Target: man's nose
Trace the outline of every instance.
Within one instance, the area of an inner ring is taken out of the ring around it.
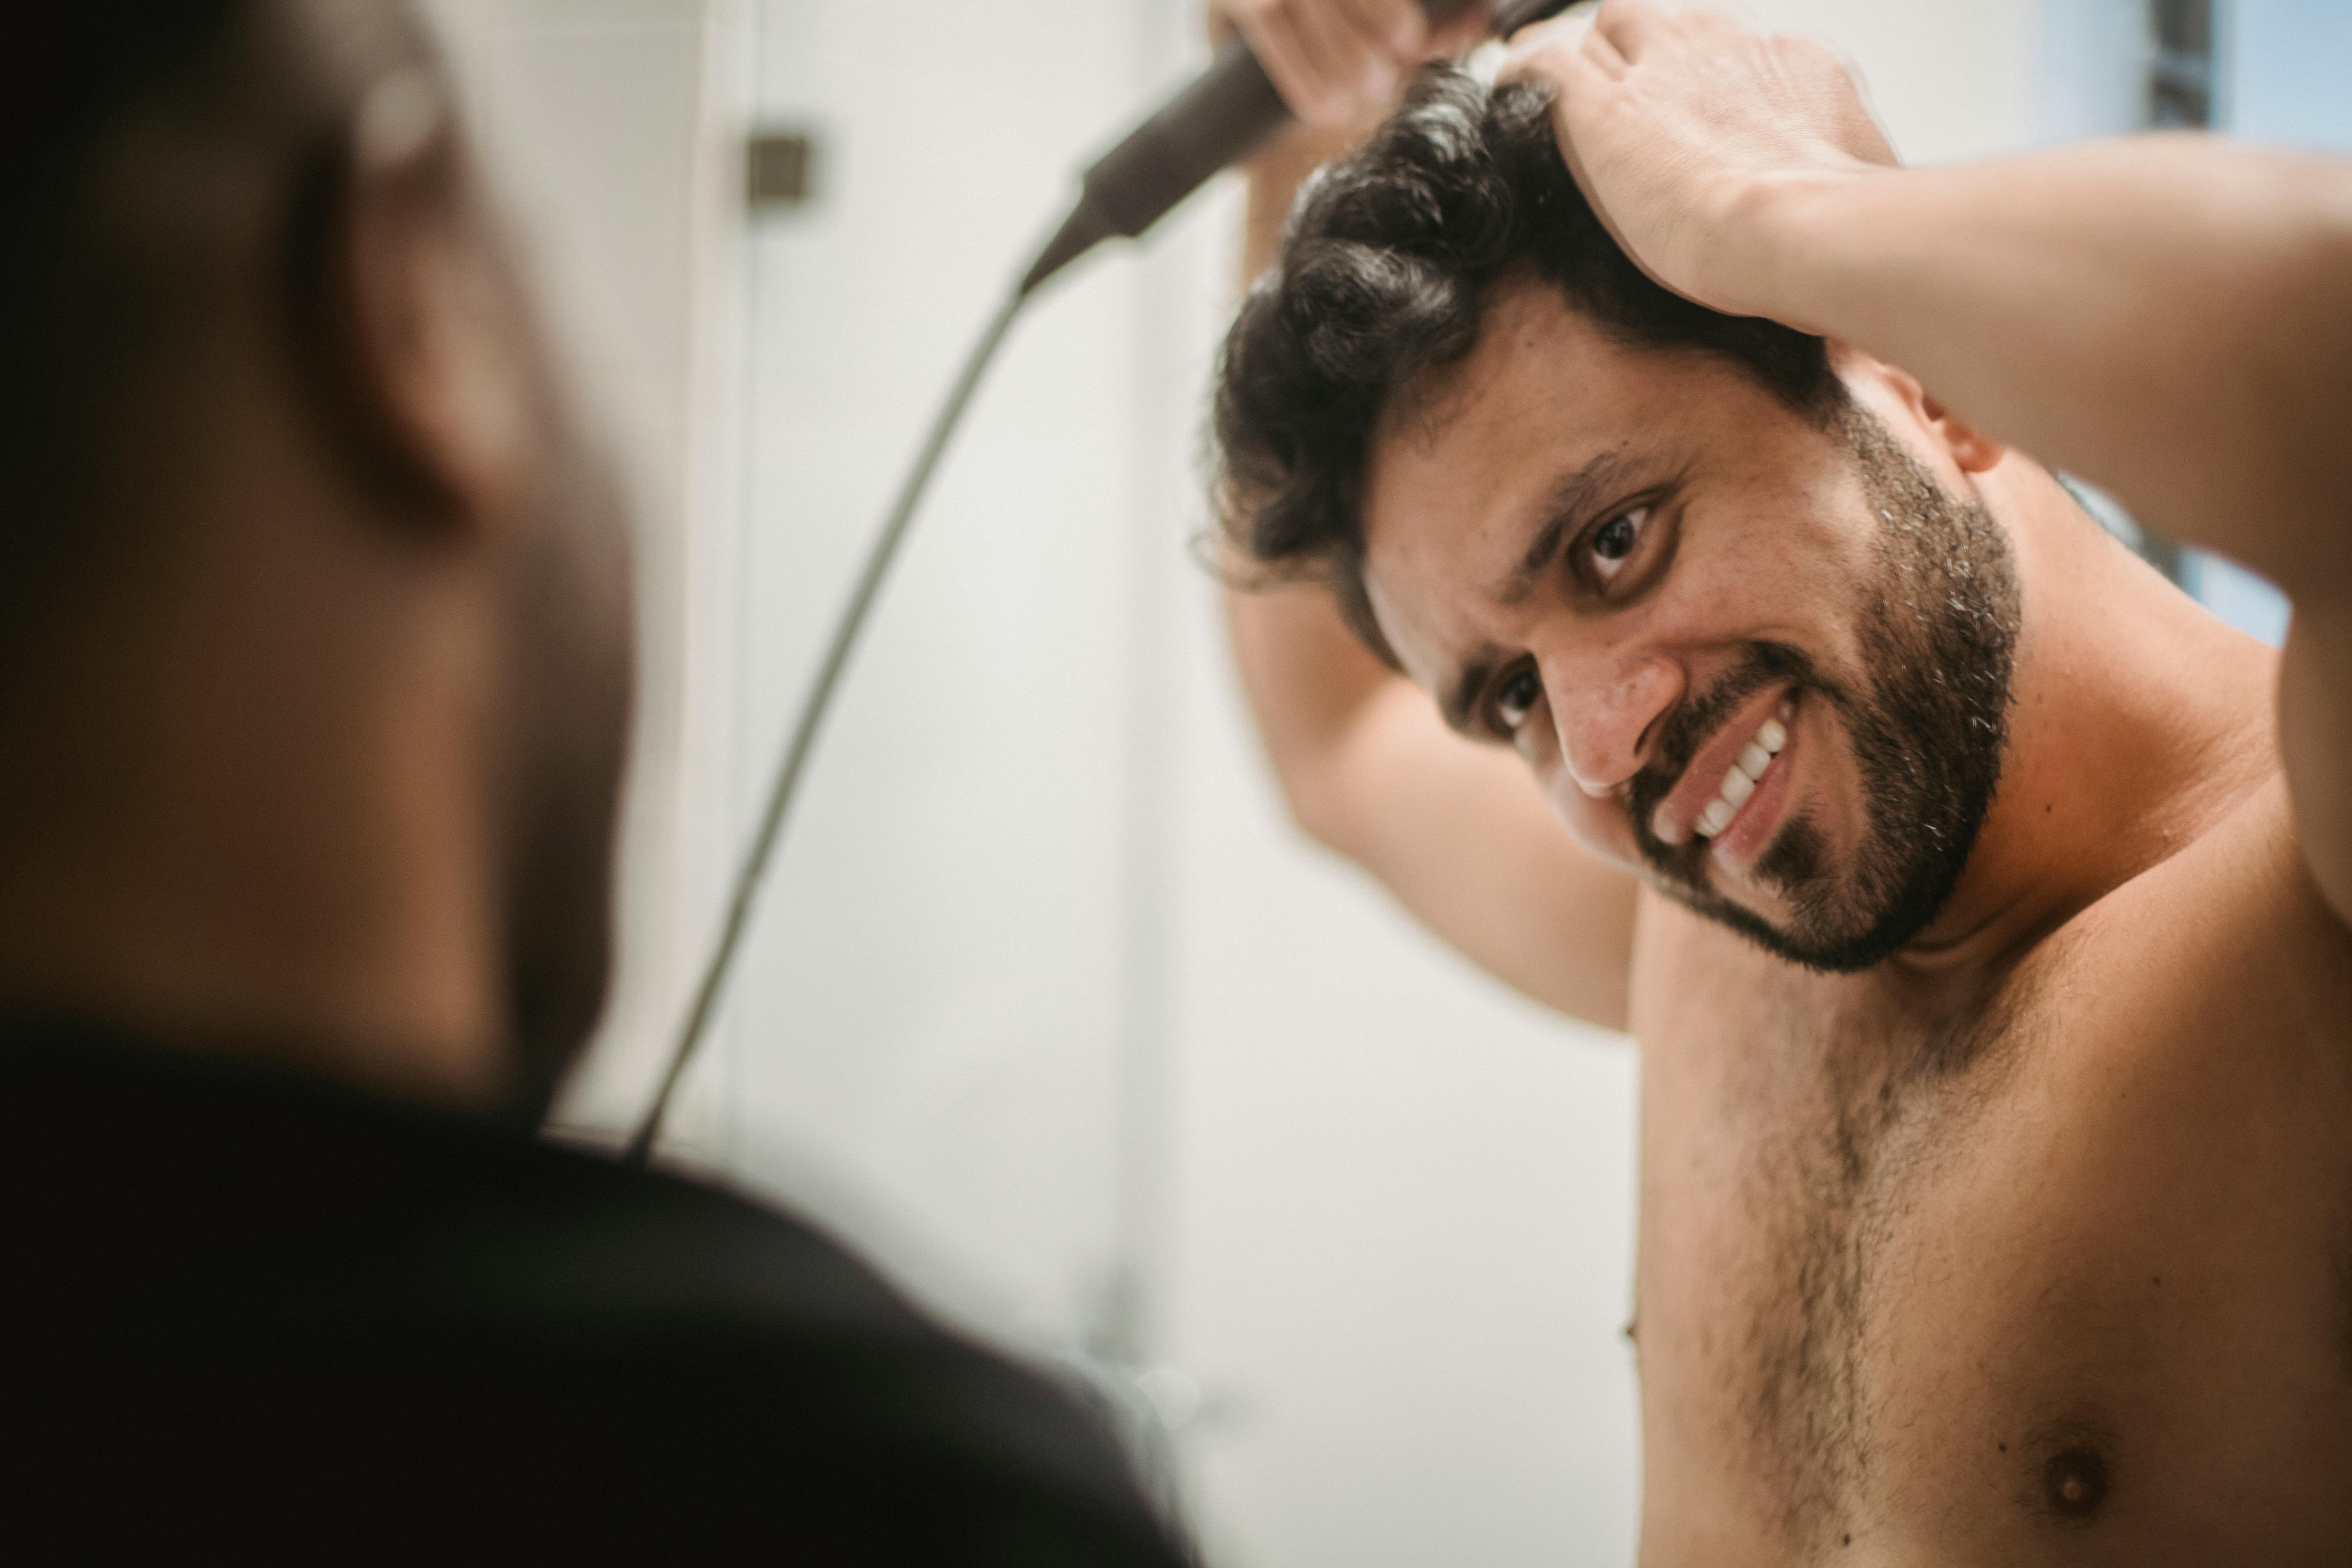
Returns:
[[[1605,796],[1635,774],[1654,752],[1662,722],[1683,695],[1685,684],[1679,665],[1663,657],[1648,656],[1614,661],[1604,668],[1576,668],[1564,662],[1556,671],[1547,670],[1564,768],[1584,794]]]

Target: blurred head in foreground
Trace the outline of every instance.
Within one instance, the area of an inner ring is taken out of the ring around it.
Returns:
[[[1227,339],[1216,407],[1222,504],[1242,562],[1263,572],[1320,576],[1367,644],[1429,690],[1457,731],[1519,751],[1578,841],[1794,963],[1847,973],[1890,957],[1927,926],[1958,883],[2001,773],[2020,599],[2010,540],[1962,478],[2000,453],[1938,435],[1955,427],[1907,375],[1771,321],[1724,316],[1664,290],[1629,261],[1587,204],[1562,160],[1540,89],[1487,89],[1457,70],[1432,68],[1379,134],[1303,191],[1275,271],[1255,289]]]
[[[293,1058],[382,1089],[525,1113],[542,1102],[599,1012],[607,977],[614,814],[626,726],[630,660],[624,524],[614,487],[580,431],[425,32],[398,0],[99,0],[73,6],[16,7],[0,27],[0,203],[10,240],[0,255],[0,1004]]]

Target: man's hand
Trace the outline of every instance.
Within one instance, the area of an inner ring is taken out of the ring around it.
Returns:
[[[1718,310],[1743,315],[1776,315],[1768,281],[1774,254],[1763,219],[1769,195],[1805,184],[1846,179],[1895,163],[1893,153],[1841,58],[1820,45],[1790,36],[1765,35],[1706,14],[1666,15],[1646,0],[1609,0],[1595,13],[1576,12],[1517,34],[1501,80],[1547,79],[1557,87],[1553,115],[1564,156],[1597,213],[1633,259],[1662,284]]]
[[[1473,4],[1465,14],[1433,29],[1416,0],[1211,0],[1212,35],[1221,38],[1237,26],[1295,114],[1307,125],[1327,131],[1357,132],[1367,130],[1393,108],[1411,71],[1423,61],[1457,52],[1481,37],[1489,6]]]
[[[1443,25],[1432,27],[1415,0],[1210,0],[1211,34],[1221,40],[1238,27],[1301,122],[1252,155],[1244,249],[1244,281],[1254,279],[1273,263],[1285,221],[1299,184],[1316,167],[1345,152],[1394,109],[1411,71],[1424,61],[1463,52],[1484,37],[1492,8],[1486,0],[1475,0]]]

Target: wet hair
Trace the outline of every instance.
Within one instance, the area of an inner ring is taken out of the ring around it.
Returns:
[[[1491,291],[1511,277],[1531,276],[1550,285],[1613,341],[1633,347],[1712,355],[1738,368],[1785,405],[1827,428],[1845,400],[1821,340],[1762,319],[1726,316],[1664,289],[1639,270],[1599,221],[1562,162],[1550,119],[1549,89],[1524,83],[1490,90],[1456,68],[1426,67],[1401,108],[1360,150],[1322,170],[1303,191],[1286,229],[1278,266],[1252,290],[1223,345],[1213,408],[1217,501],[1236,555],[1268,577],[1326,577],[1357,633],[1391,661],[1362,584],[1361,479],[1373,430],[1390,401],[1473,351]]]

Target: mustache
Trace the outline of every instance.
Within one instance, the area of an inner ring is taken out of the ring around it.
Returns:
[[[1628,784],[1626,800],[1632,827],[1640,853],[1661,875],[1696,892],[1708,891],[1703,866],[1708,843],[1695,837],[1682,845],[1668,845],[1655,837],[1651,826],[1657,807],[1678,785],[1697,752],[1713,740],[1738,708],[1760,690],[1778,685],[1792,684],[1824,692],[1835,699],[1842,696],[1821,680],[1811,658],[1790,644],[1754,639],[1743,645],[1739,661],[1704,692],[1682,704],[1666,721],[1654,757]]]

